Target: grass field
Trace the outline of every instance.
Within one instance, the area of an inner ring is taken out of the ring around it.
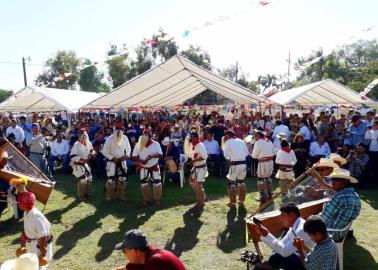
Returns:
[[[93,187],[93,195],[88,202],[77,202],[75,198],[76,192],[74,178],[70,176],[58,176],[56,188],[43,212],[52,224],[52,232],[54,236],[54,260],[49,269],[109,269],[126,264],[122,254],[113,251],[113,246],[120,241],[123,232],[133,228],[140,228],[146,233],[151,243],[171,250],[180,257],[189,270],[247,269],[245,265],[238,260],[241,250],[253,249],[253,244],[245,245],[245,233],[244,218],[247,212],[251,212],[257,209],[255,180],[247,179],[248,193],[246,204],[246,211],[230,209],[226,206],[227,200],[225,196],[225,181],[221,179],[209,178],[204,186],[210,200],[202,211],[193,208],[194,196],[189,186],[182,189],[170,183],[165,185],[161,207],[151,206],[141,207],[141,196],[136,176],[130,177],[127,202],[114,201],[110,203],[104,202],[104,180],[95,180]],[[364,189],[358,191],[362,200],[362,212],[354,224],[354,238],[347,239],[344,248],[344,269],[378,269],[378,189]],[[6,229],[0,233],[0,261],[12,258],[17,246],[22,224],[11,219],[9,211],[0,218]],[[267,256],[271,252],[263,245],[263,253]]]

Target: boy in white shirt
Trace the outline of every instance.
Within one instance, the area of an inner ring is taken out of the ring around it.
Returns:
[[[288,192],[288,188],[290,184],[291,184],[295,177],[294,175],[293,168],[297,161],[294,151],[290,149],[290,147],[289,143],[285,140],[284,140],[282,141],[281,142],[281,149],[277,152],[276,159],[276,164],[278,165],[279,169],[276,175],[276,178],[280,179],[280,183],[281,191],[284,195]]]

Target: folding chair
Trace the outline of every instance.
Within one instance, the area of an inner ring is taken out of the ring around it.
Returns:
[[[346,227],[339,229],[332,229],[327,228],[327,231],[330,232],[345,232],[343,238],[336,242],[335,240],[335,242],[337,249],[337,254],[338,268],[339,270],[343,270],[343,245],[345,240],[347,236],[348,231],[352,224],[352,222],[350,222]]]
[[[180,162],[179,165],[180,182],[181,189],[182,188],[183,188],[185,180],[185,172],[184,174],[185,163],[187,162],[187,158],[185,154],[180,154],[179,161]]]

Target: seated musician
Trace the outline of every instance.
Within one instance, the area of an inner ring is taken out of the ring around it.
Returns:
[[[313,249],[309,249],[309,248],[305,246],[303,239],[298,238],[294,240],[294,244],[300,253],[301,259],[305,269],[322,270],[335,270],[337,262],[337,249],[334,241],[330,238],[328,236],[326,225],[322,218],[318,216],[314,215],[309,217],[304,224],[304,230],[311,238],[316,244]]]
[[[335,169],[329,177],[332,181],[332,188],[336,191],[328,203],[325,204],[323,211],[321,215],[326,224],[328,229],[343,229],[355,219],[359,214],[361,209],[361,205],[360,198],[354,190],[352,184],[358,183],[358,180],[351,176],[349,171],[344,169]],[[342,239],[345,235],[346,231],[344,232],[331,232],[335,241]]]
[[[320,181],[316,181],[314,185],[305,187],[304,192],[303,192],[305,197],[314,200],[322,199],[326,195],[328,194],[324,193],[332,190],[331,182],[328,176],[332,173],[335,168],[339,168],[339,167],[333,160],[325,158],[321,158],[314,166],[316,170],[319,174],[321,177]]]
[[[280,208],[282,220],[286,230],[281,239],[278,239],[271,234],[268,229],[261,225],[256,224],[252,224],[252,238],[255,240],[261,240],[273,250],[273,253],[270,257],[267,262],[257,264],[255,269],[281,269],[288,270],[303,269],[299,254],[293,243],[295,238],[299,237],[304,240],[305,245],[311,249],[314,245],[314,244],[308,235],[304,231],[303,227],[305,220],[301,218],[299,209],[294,203],[288,203]]]

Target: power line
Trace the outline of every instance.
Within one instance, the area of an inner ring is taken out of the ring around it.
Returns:
[[[0,61],[0,64],[4,64],[15,65],[22,65],[22,62],[18,62],[6,61]],[[43,64],[37,64],[29,63],[25,63],[26,65],[35,66],[46,66]]]

